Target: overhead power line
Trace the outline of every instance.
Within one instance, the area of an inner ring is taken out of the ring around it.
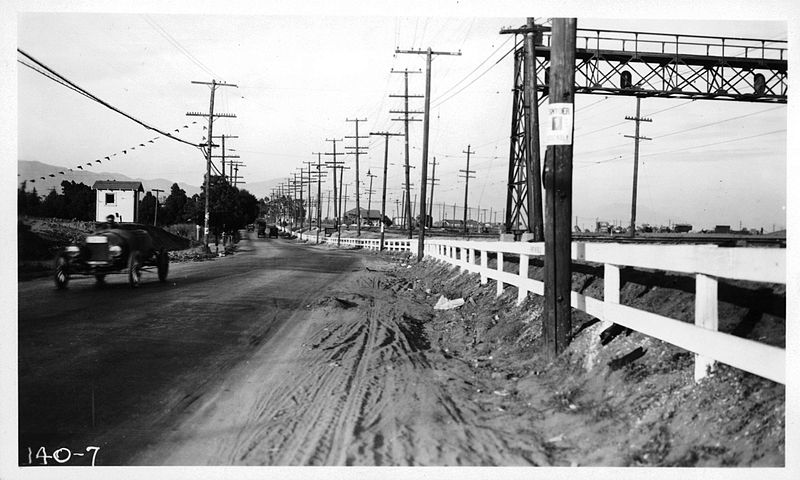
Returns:
[[[505,45],[513,38],[509,36],[497,49],[490,54],[473,69],[458,81],[451,86],[446,90],[440,94],[434,99],[431,101],[435,102],[445,96],[451,91],[457,87],[482,66],[493,56],[505,46]]]
[[[222,78],[218,75],[205,65],[190,52],[162,27],[148,15],[142,15],[146,22],[158,33],[172,45],[189,60],[202,70],[215,78]]]
[[[84,89],[22,50],[18,48],[17,51],[22,55],[35,64],[39,68],[35,68],[29,64],[18,59],[18,62],[30,68],[40,74],[60,84],[65,86],[78,93],[104,106],[109,109],[118,113],[149,130],[152,130],[176,141],[199,148],[197,144],[178,138],[167,132],[152,126],[115,107]]]
[[[467,84],[458,90],[442,100],[436,102],[431,108],[436,108],[456,96],[490,71],[506,57],[516,49],[522,42],[519,42],[501,57],[497,61]]]

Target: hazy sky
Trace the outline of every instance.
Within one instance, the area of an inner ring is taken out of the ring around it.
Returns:
[[[455,1],[429,15],[418,9],[407,16],[349,9],[334,16],[306,11],[295,14],[224,15],[215,10],[207,14],[165,13],[19,13],[18,46],[71,80],[129,114],[193,142],[201,142],[205,120],[184,114],[208,109],[209,88],[190,81],[226,80],[240,88],[219,88],[215,110],[237,114],[237,119],[217,119],[214,133],[240,136],[228,143],[248,166],[240,171],[248,183],[286,177],[307,161],[317,161],[312,152],[332,150],[326,139],[354,135],[354,125],[345,118],[367,118],[359,134],[377,130],[402,131],[402,122],[391,121],[402,100],[387,96],[403,92],[402,75],[389,73],[393,69],[424,69],[423,55],[394,55],[394,48],[462,51],[463,56],[438,56],[433,63],[430,157],[438,159],[435,203],[463,204],[464,184],[457,171],[464,168],[467,145],[475,152],[470,165],[477,178],[470,181],[470,206],[499,211],[505,206],[511,112],[512,57],[500,58],[511,49],[513,37],[499,34],[500,28],[524,24],[524,15],[471,15]],[[644,98],[641,113],[654,121],[643,125],[641,134],[654,139],[641,145],[638,223],[690,222],[701,228],[722,224],[770,228],[786,225],[787,105]],[[200,185],[206,167],[200,151],[164,138],[148,143],[156,134],[16,63],[18,71],[18,158],[69,167],[120,153],[92,170],[118,172],[132,177],[163,178]],[[576,99],[574,214],[585,228],[597,218],[627,222],[630,208],[633,147],[633,122],[620,123],[635,112],[635,99],[580,95]],[[784,21],[710,21],[592,18],[578,18],[579,27],[787,40],[788,26]],[[389,197],[392,207],[401,194],[403,137],[390,139]],[[384,149],[381,137],[366,140],[370,153],[362,158],[362,186],[367,169],[380,174]],[[421,164],[422,122],[414,122],[411,132],[411,165]],[[354,207],[354,156],[348,156],[345,183],[350,183],[348,208]],[[424,94],[424,75],[410,75],[410,94]],[[411,180],[416,192],[420,171],[415,168]],[[411,100],[411,109],[422,110],[422,99]],[[379,193],[381,177],[377,177],[372,188]],[[122,156],[122,149],[139,148]],[[375,193],[372,208],[379,208]]]

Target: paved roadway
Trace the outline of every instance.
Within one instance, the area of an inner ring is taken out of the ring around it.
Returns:
[[[244,362],[283,325],[294,320],[292,316],[349,273],[360,268],[362,256],[293,244],[284,239],[244,239],[236,255],[205,262],[172,264],[168,282],[159,284],[154,273],[144,273],[141,288],[131,290],[124,275],[109,276],[105,286],[96,286],[93,278],[74,278],[65,291],[56,291],[51,278],[19,282],[19,464],[28,465],[30,451],[33,465],[44,463],[37,453],[49,454],[62,447],[85,456],[73,455],[67,465],[89,464],[88,446],[98,446],[96,465],[122,465],[177,422],[201,395],[221,384],[227,373]]]

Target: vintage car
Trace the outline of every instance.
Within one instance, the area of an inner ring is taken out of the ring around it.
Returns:
[[[54,279],[57,288],[62,289],[66,287],[71,277],[77,275],[94,276],[98,283],[103,283],[107,274],[126,273],[131,287],[139,286],[142,271],[150,271],[155,267],[160,282],[166,281],[169,265],[169,259],[167,250],[156,245],[152,236],[142,225],[129,223],[122,224],[102,224],[96,233],[90,234],[80,243],[68,246],[59,251],[56,257]]]
[[[268,229],[269,233],[268,237],[271,238],[278,238],[279,234],[278,228],[274,225],[269,225],[267,231]]]

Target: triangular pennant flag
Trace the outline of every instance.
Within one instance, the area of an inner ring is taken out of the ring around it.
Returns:
[[[178,132],[179,132],[179,129],[176,129],[173,131]]]
[[[135,150],[136,147],[135,146],[130,148],[131,150]]]
[[[29,181],[30,183],[34,183],[37,181],[34,179],[30,179]]]
[[[49,174],[49,177],[55,177],[55,174]]]
[[[154,143],[154,141],[152,140],[148,140],[149,143]]]
[[[96,160],[96,163],[102,163],[101,160],[97,159],[99,160]]]
[[[127,151],[125,150],[123,150],[123,154],[127,154]]]
[[[205,126],[203,126],[203,130],[207,130],[207,127]]]
[[[142,144],[139,144],[139,146],[143,147],[146,145]]]
[[[110,160],[109,156],[105,156],[107,157],[103,157],[106,159],[110,161]]]
[[[45,177],[43,176],[39,178],[43,179],[41,180],[45,180]]]
[[[77,168],[82,170],[84,168],[81,166],[77,166]]]
[[[188,128],[188,125],[185,125],[181,128]]]
[[[87,166],[91,166],[93,164],[91,162],[87,162],[86,164]]]
[[[115,156],[118,154],[116,153],[115,153],[110,156]]]
[[[194,121],[190,123],[195,124],[198,122]]]

